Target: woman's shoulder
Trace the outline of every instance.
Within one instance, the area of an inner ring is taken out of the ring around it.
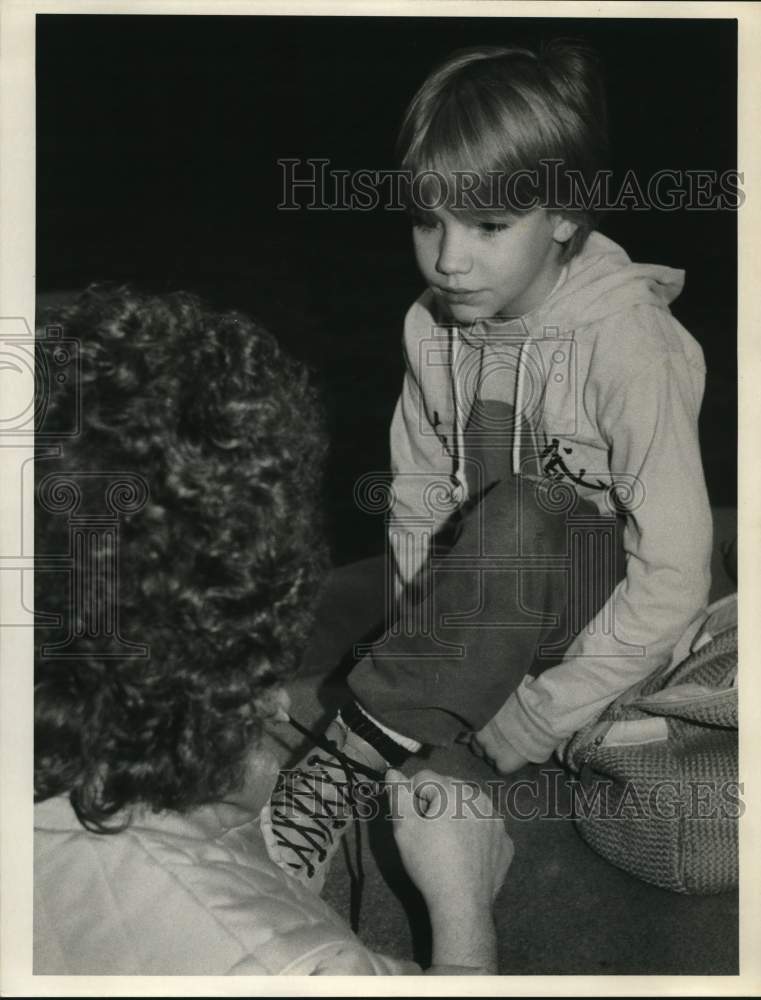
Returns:
[[[124,831],[108,835],[92,833],[80,827],[67,800],[58,798],[35,808],[35,905],[38,921],[34,944],[39,967],[51,972],[174,974],[224,973],[240,963],[259,965],[262,973],[277,973],[315,949],[361,947],[340,917],[323,901],[272,863],[267,854],[256,817],[224,807],[206,807],[186,813],[139,814]],[[97,940],[84,931],[94,922],[98,928]]]

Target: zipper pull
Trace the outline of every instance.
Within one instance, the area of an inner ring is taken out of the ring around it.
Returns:
[[[584,783],[588,782],[591,778],[591,768],[590,764],[593,757],[599,748],[603,741],[607,732],[607,729],[597,735],[593,741],[589,744],[583,757],[579,771],[579,782]]]
[[[600,746],[604,739],[605,733],[599,733],[587,748],[582,763],[582,767],[586,766],[589,762],[599,746]]]

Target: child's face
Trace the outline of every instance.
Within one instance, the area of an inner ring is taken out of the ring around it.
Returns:
[[[481,219],[445,209],[429,212],[415,222],[413,231],[414,247],[418,265],[425,279],[455,322],[466,323],[497,316],[520,316],[538,306],[551,291],[560,273],[559,257],[563,242],[572,235],[574,226],[539,208],[520,215],[501,213]]]

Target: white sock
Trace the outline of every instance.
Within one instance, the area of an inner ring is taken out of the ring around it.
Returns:
[[[396,743],[412,753],[418,753],[421,749],[423,744],[416,740],[398,733],[392,729],[384,725],[375,718],[357,703],[357,708],[385,734]]]

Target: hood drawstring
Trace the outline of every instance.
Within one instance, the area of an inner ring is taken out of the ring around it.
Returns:
[[[450,348],[452,360],[451,368],[454,417],[455,441],[454,467],[452,475],[453,491],[457,490],[457,494],[454,498],[458,505],[464,503],[468,497],[468,486],[464,468],[465,448],[465,435],[464,430],[469,414],[465,414],[461,406],[462,395],[458,386],[459,368],[458,364],[462,346],[460,339],[460,330],[453,326],[450,330]]]
[[[532,451],[532,457],[535,461],[535,470],[529,474],[541,477],[542,472],[541,467],[540,450],[536,427],[530,417],[525,417],[525,411],[527,404],[532,399],[526,400],[525,382],[528,377],[531,389],[532,381],[530,375],[526,375],[526,370],[529,366],[528,354],[531,338],[527,337],[521,344],[519,349],[515,399],[514,424],[512,447],[512,471],[515,476],[524,475],[522,452],[524,439],[530,439]],[[543,396],[546,389],[546,385],[542,391]]]
[[[512,450],[512,471],[515,476],[520,475],[521,469],[521,445],[523,429],[522,425],[524,386],[524,360],[528,338],[521,343],[519,351],[517,370],[517,382],[514,415],[514,424]]]
[[[454,467],[451,475],[454,498],[459,505],[469,499],[469,489],[465,467],[465,431],[480,390],[484,363],[485,342],[469,342],[458,327],[451,327],[450,332],[451,371],[455,441],[454,446]],[[463,341],[478,349],[478,372],[475,378],[470,377],[471,366],[461,366],[459,362],[463,349]],[[472,389],[468,389],[467,382],[471,383]]]
[[[539,453],[535,427],[530,420],[524,421],[525,393],[525,385],[528,351],[528,346],[532,338],[527,328],[527,335],[521,344],[519,352],[514,417],[514,428],[512,452],[512,470],[514,475],[521,475],[521,454],[524,429],[522,424],[527,424],[537,459],[537,474],[541,475],[541,464],[538,457]],[[566,281],[569,271],[569,265],[565,264],[562,269],[559,276],[548,297],[550,299]],[[557,327],[550,328],[546,327],[545,335],[552,329],[556,336],[560,335]]]

